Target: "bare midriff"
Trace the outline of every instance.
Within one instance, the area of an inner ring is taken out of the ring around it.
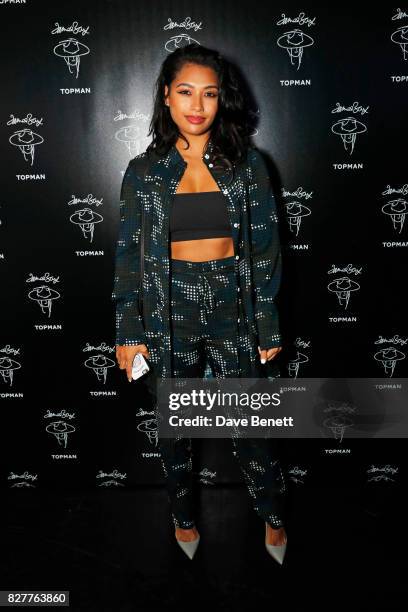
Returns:
[[[194,261],[205,261],[225,258],[234,255],[233,239],[229,237],[220,237],[218,238],[210,238],[171,242],[171,259]]]
[[[234,255],[234,247],[232,237],[215,237],[210,238],[180,241],[171,241],[170,245],[171,249],[170,258],[174,259],[190,261],[204,261],[227,258]],[[177,193],[189,193],[213,191],[219,191],[219,187],[213,178],[205,164],[202,160],[191,160],[184,158],[189,163],[178,186]]]

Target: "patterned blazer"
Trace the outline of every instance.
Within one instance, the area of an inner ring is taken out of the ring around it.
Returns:
[[[130,160],[123,178],[120,199],[120,225],[116,248],[114,282],[112,296],[116,309],[116,345],[147,344],[151,361],[156,365],[159,377],[171,377],[171,349],[169,298],[170,254],[169,223],[171,201],[187,165],[174,144],[165,156],[148,155],[146,151]],[[249,146],[245,162],[235,165],[233,170],[217,167],[212,162],[213,147],[211,140],[202,159],[226,197],[234,247],[238,302],[237,337],[239,367],[242,376],[249,377],[255,374],[259,357],[257,348],[266,349],[282,345],[275,299],[281,282],[281,255],[276,204],[265,162],[257,147]],[[141,288],[143,292],[143,313],[139,312],[141,214],[142,206],[144,210],[144,270]]]

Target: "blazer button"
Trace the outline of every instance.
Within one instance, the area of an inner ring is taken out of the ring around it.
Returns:
[[[235,258],[237,261],[239,259],[239,255],[236,255]]]
[[[240,318],[238,318],[237,321],[237,323],[240,323]]]
[[[234,227],[237,227],[235,228],[239,227],[239,224],[238,223],[234,223]]]
[[[214,166],[212,165],[214,164],[210,163],[207,165],[211,168]]]

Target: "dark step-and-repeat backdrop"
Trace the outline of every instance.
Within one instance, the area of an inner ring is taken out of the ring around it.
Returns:
[[[152,407],[142,385],[128,383],[115,358],[114,307],[111,301],[121,181],[129,160],[149,145],[148,128],[152,113],[153,86],[163,59],[177,48],[193,41],[219,50],[238,67],[251,97],[254,121],[253,140],[268,160],[281,220],[284,272],[279,302],[285,346],[279,357],[282,375],[300,384],[302,377],[377,377],[398,389],[407,373],[407,203],[408,12],[381,2],[373,10],[357,3],[330,3],[324,7],[228,0],[203,2],[116,0],[60,1],[0,0],[1,46],[0,146],[1,162],[0,227],[1,312],[0,362],[1,440],[0,486],[64,489],[164,484]],[[318,485],[338,487],[351,483],[379,499],[402,486],[404,438],[348,439],[341,427],[320,439],[278,440],[290,484],[297,489]],[[194,440],[195,477],[203,486],[240,481],[241,476],[231,451],[230,439]],[[354,406],[336,401],[331,408],[346,421]]]

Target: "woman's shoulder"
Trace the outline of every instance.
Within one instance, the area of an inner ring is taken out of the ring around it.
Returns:
[[[259,148],[255,145],[252,144],[248,146],[247,153],[247,159],[248,163],[253,164],[261,164],[265,161],[264,160],[263,156]]]
[[[151,161],[150,157],[147,151],[145,151],[133,157],[129,162],[128,170],[130,170],[139,178],[143,180],[148,168]]]
[[[251,171],[251,175],[263,179],[268,180],[269,178],[270,170],[269,172],[270,163],[269,159],[265,157],[263,153],[254,145],[248,148],[247,162]]]

